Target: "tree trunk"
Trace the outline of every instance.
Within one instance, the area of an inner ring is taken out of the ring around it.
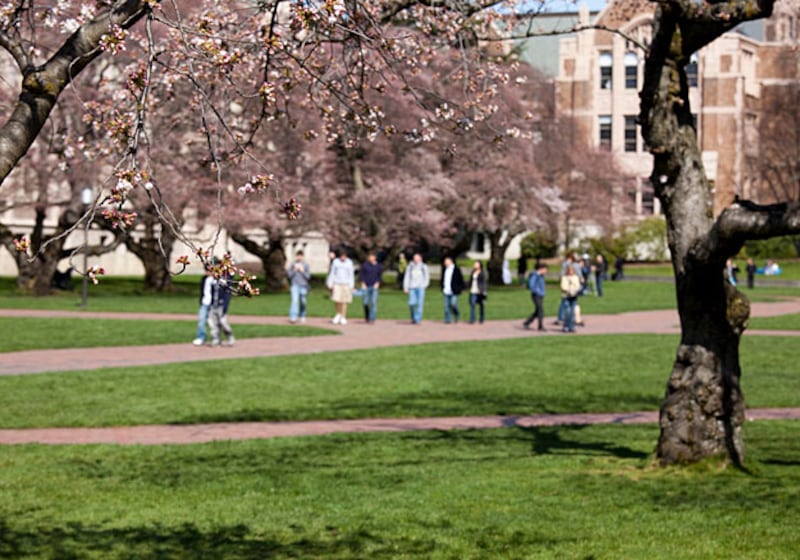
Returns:
[[[741,427],[745,417],[745,401],[740,387],[739,340],[749,315],[749,301],[722,276],[726,259],[735,254],[751,232],[739,222],[740,207],[727,210],[714,222],[712,193],[704,171],[689,102],[689,92],[684,67],[693,53],[744,19],[758,16],[752,9],[743,16],[745,4],[715,5],[715,10],[730,10],[734,15],[710,16],[691,1],[676,0],[672,3],[659,4],[654,21],[652,47],[646,59],[640,118],[643,136],[654,158],[654,168],[651,180],[667,219],[667,232],[676,282],[676,292],[681,325],[681,340],[660,413],[660,435],[656,451],[657,460],[663,465],[689,463],[716,456],[739,466],[745,458]],[[766,227],[760,234],[769,234]]]
[[[170,290],[173,286],[172,277],[170,270],[171,257],[176,238],[168,227],[160,224],[157,216],[148,212],[143,212],[139,224],[143,229],[141,235],[138,239],[133,237],[131,231],[117,232],[123,236],[126,248],[138,258],[144,267],[144,289],[159,292]]]
[[[490,256],[487,264],[488,282],[493,285],[503,285],[503,263],[505,259],[505,254],[507,249],[510,244],[511,234],[505,235],[505,241],[501,242],[504,238],[504,232],[501,230],[489,233],[487,236],[490,243]]]
[[[284,239],[279,236],[274,239],[268,230],[268,241],[263,245],[256,242],[245,235],[240,233],[232,233],[231,238],[235,242],[240,245],[248,252],[256,256],[261,260],[265,275],[264,280],[264,287],[267,292],[279,292],[286,288],[286,255],[283,247],[284,243]]]

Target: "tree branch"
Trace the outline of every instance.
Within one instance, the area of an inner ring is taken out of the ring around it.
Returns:
[[[788,202],[766,205],[760,205],[747,200],[736,200],[732,205],[724,210],[716,221],[710,233],[705,250],[708,256],[717,256],[722,260],[736,254],[747,240],[753,240],[800,233],[800,201]]]
[[[19,99],[9,119],[0,129],[0,185],[20,159],[25,155],[52,111],[60,94],[79,73],[103,52],[99,47],[101,39],[116,26],[126,29],[134,25],[150,8],[146,0],[118,0],[110,10],[81,26],[44,65],[37,67],[26,66],[23,70],[23,81]]]

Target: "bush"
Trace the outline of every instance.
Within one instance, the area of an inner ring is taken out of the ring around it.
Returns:
[[[555,257],[557,254],[558,247],[556,239],[548,233],[543,231],[535,231],[525,236],[520,243],[520,248],[522,256],[526,258],[532,258],[543,259]]]
[[[609,262],[615,257],[621,256],[627,261],[654,261],[661,262],[668,259],[668,249],[666,241],[666,223],[662,217],[652,217],[632,225],[624,226],[609,235],[599,238],[591,238],[584,241],[588,244],[592,254],[603,254]]]
[[[760,260],[765,259],[786,259],[800,256],[800,236],[784,236],[767,239],[746,241],[742,257],[749,257]]]

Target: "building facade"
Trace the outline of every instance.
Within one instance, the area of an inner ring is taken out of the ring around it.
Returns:
[[[773,17],[768,20],[750,23],[727,33],[694,55],[686,68],[690,89],[690,98],[707,175],[713,186],[715,211],[719,212],[736,197],[756,198],[760,180],[753,163],[759,156],[759,126],[763,109],[761,99],[765,87],[797,79],[798,0],[777,4]],[[642,85],[645,50],[651,41],[654,4],[647,0],[617,0],[609,3],[603,11],[591,16],[584,6],[578,14],[578,25],[584,27],[595,26],[560,39],[556,80],[558,111],[574,119],[577,133],[588,139],[591,145],[612,150],[625,174],[617,193],[630,200],[637,216],[657,215],[660,210],[648,178],[652,170],[652,158],[643,143],[637,120],[639,108],[639,91]]]

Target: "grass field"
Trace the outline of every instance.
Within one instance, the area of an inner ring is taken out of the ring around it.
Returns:
[[[89,310],[97,311],[197,313],[196,278],[180,278],[175,292],[167,294],[142,293],[139,279],[110,278],[93,287],[89,299]],[[653,309],[667,309],[675,307],[674,287],[669,283],[626,281],[605,283],[605,296],[601,298],[588,295],[580,299],[583,313],[589,315]],[[521,319],[531,312],[532,306],[528,292],[517,286],[507,287],[491,287],[486,307],[488,319]],[[78,310],[78,296],[74,293],[66,293],[40,298],[16,294],[11,278],[0,279],[0,308]],[[238,299],[232,302],[231,315],[257,315],[284,316],[288,314],[289,292],[277,294],[266,294],[250,299]],[[392,286],[384,289],[380,295],[378,318],[400,319],[408,317],[407,297],[399,290]],[[309,295],[309,315],[319,317],[333,316],[333,306],[324,287],[315,287]],[[782,297],[800,297],[800,288],[773,287],[755,290],[747,294],[754,301],[773,301]],[[441,320],[443,316],[443,300],[436,286],[427,291],[425,315],[426,320]],[[560,296],[557,287],[551,281],[545,301],[547,314],[551,316],[556,312]],[[361,299],[356,298],[348,313],[351,318],[363,316]],[[460,298],[462,312],[469,313],[466,294]]]
[[[749,319],[749,329],[755,329],[778,330],[800,330],[800,313],[792,314],[772,317],[757,317]]]
[[[196,321],[152,320],[118,320],[104,319],[38,318],[24,317],[20,318],[0,317],[0,328],[4,334],[0,339],[0,352],[40,349],[81,348],[108,346],[127,346],[191,342],[195,335]],[[234,325],[234,336],[241,339],[263,337],[299,337],[336,334],[336,331],[301,325],[244,325]]]
[[[659,264],[640,264],[625,266],[625,276],[633,279],[637,277],[647,276],[654,277],[672,277],[673,273],[671,264],[667,263]],[[796,259],[792,260],[780,261],[782,272],[779,276],[766,276],[762,274],[755,275],[757,282],[790,281],[800,281],[800,260]],[[734,262],[741,268],[737,276],[743,284],[746,279],[746,271],[745,273],[746,260],[739,259]],[[765,262],[756,262],[757,267],[762,267]]]
[[[745,425],[750,473],[717,470],[713,464],[682,470],[650,468],[650,456],[657,434],[656,426],[609,426],[330,436],[315,438],[219,443],[191,446],[119,447],[105,446],[60,447],[26,446],[0,448],[0,558],[154,559],[209,558],[240,559],[289,558],[362,559],[550,559],[555,558],[638,559],[795,559],[800,548],[800,467],[798,460],[799,422],[773,421]]]
[[[91,371],[0,377],[0,427],[83,426],[238,421],[586,412],[653,410],[658,409],[674,356],[678,338],[667,335],[622,335],[618,336],[548,337],[485,342],[435,344],[310,355],[109,369]],[[743,366],[743,387],[750,406],[800,406],[800,378],[797,374],[800,348],[796,337],[745,337],[742,344]]]

